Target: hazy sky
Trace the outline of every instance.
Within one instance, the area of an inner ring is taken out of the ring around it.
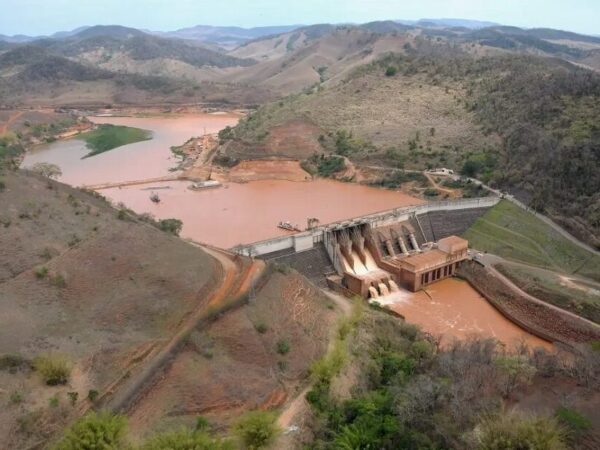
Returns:
[[[256,26],[296,24],[366,22],[374,20],[436,18],[446,17],[484,20],[525,27],[549,27],[591,34],[600,34],[600,0],[290,0],[42,0],[0,0],[0,34],[49,34],[62,30],[68,30],[84,25],[107,24],[117,24],[140,28],[166,31],[199,24],[216,25]]]

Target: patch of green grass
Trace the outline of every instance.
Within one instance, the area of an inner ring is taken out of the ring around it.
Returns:
[[[85,141],[88,147],[91,151],[82,158],[90,157],[122,146],[138,142],[152,139],[152,133],[149,131],[132,127],[104,124],[99,126],[96,130],[83,134],[78,138]]]
[[[476,221],[472,227],[464,235],[469,241],[471,247],[498,255],[504,258],[542,267],[556,269],[569,273],[575,273],[595,279],[600,281],[600,258],[570,241],[538,218],[510,202],[505,200],[501,202]]]
[[[585,416],[577,411],[576,410],[564,407],[559,407],[556,412],[556,416],[559,421],[564,424],[570,429],[576,432],[584,431],[590,429],[592,425],[591,421]]]

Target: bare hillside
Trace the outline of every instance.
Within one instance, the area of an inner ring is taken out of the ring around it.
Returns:
[[[4,443],[11,443],[12,448],[23,448],[58,428],[75,409],[57,417],[48,406],[49,398],[60,395],[66,403],[66,391],[76,392],[83,401],[91,389],[103,394],[125,374],[135,374],[161,343],[173,334],[184,317],[200,306],[220,275],[213,259],[202,251],[125,213],[119,214],[103,200],[64,185],[21,172],[7,172],[1,177],[6,188],[0,193],[2,229],[0,237],[0,357],[4,363],[11,354],[15,365],[0,367],[1,396],[17,396],[20,400],[4,408],[0,411],[0,434]],[[45,386],[40,376],[29,368],[33,360],[43,355],[61,355],[72,368],[67,384],[56,387]],[[28,416],[33,428],[25,430],[17,424]]]

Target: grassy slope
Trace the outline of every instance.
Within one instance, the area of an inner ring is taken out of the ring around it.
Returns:
[[[133,143],[152,139],[152,133],[149,131],[132,127],[105,124],[99,126],[96,130],[86,133],[78,137],[86,142],[88,148],[92,150],[82,158],[94,156],[121,146]]]
[[[569,273],[574,273],[596,279],[600,279],[600,257],[594,255],[572,243],[540,220],[508,201],[503,201],[483,215],[464,235],[469,241],[471,246],[476,249],[489,252],[505,258]]]
[[[475,124],[473,115],[465,110],[461,103],[465,94],[459,83],[449,82],[444,85],[435,85],[424,76],[404,76],[386,77],[382,69],[365,71],[350,78],[347,82],[320,90],[288,97],[278,102],[264,106],[249,118],[241,121],[236,130],[236,135],[240,140],[252,143],[269,144],[269,133],[273,128],[297,119],[301,119],[320,126],[323,136],[341,130],[351,131],[357,141],[356,150],[349,154],[351,159],[394,164],[401,159],[406,167],[417,168],[440,165],[456,168],[460,167],[466,155],[487,147],[494,147],[497,142],[493,137],[483,135]],[[332,147],[332,138],[328,138],[324,147]],[[411,149],[411,141],[415,141],[415,148]]]

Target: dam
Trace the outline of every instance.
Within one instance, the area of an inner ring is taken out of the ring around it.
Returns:
[[[442,346],[448,345],[454,340],[477,336],[494,337],[510,347],[516,348],[524,342],[533,347],[553,348],[552,344],[523,329],[503,315],[472,287],[468,282],[452,277],[457,267],[468,258],[467,241],[459,237],[490,208],[500,201],[495,196],[486,198],[445,201],[400,208],[316,227],[310,230],[231,249],[236,252],[293,268],[304,275],[321,288],[327,288],[348,297],[359,296],[384,307],[418,325],[425,331],[439,338]]]
[[[230,250],[239,254],[260,258],[294,267],[319,285],[324,286],[374,299],[386,296],[402,288],[413,292],[436,281],[452,276],[457,266],[467,258],[467,242],[458,236],[489,208],[498,203],[499,199],[494,197],[443,201],[399,208],[314,227],[306,231],[235,247]]]

